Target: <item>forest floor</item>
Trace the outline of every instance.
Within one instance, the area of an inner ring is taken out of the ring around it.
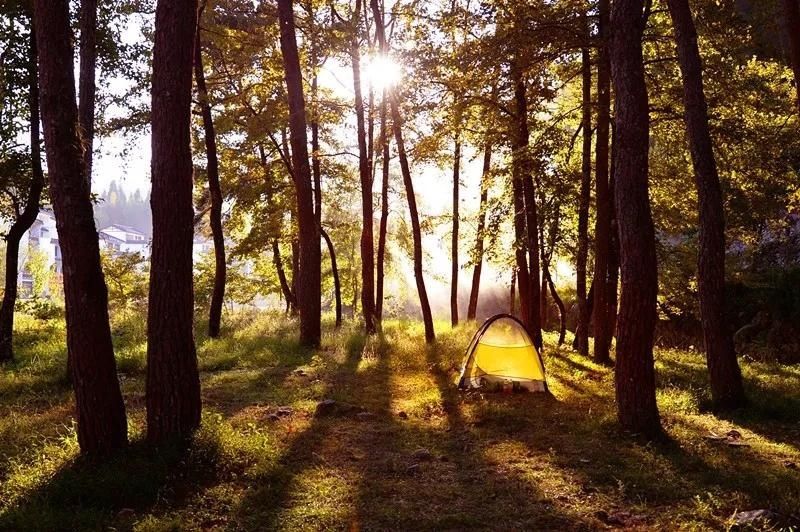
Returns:
[[[797,526],[800,498],[800,367],[747,361],[742,364],[752,405],[722,418],[709,411],[703,353],[662,349],[657,352],[658,398],[667,439],[653,443],[619,431],[615,422],[612,371],[555,345],[549,334],[544,359],[552,394],[463,394],[454,387],[455,372],[475,325],[470,324],[451,330],[449,324],[437,323],[438,343],[426,349],[418,322],[388,322],[383,336],[365,339],[353,324],[335,332],[328,323],[322,349],[311,352],[296,345],[296,323],[273,314],[233,316],[218,341],[197,337],[204,409],[202,427],[188,451],[153,450],[144,445],[144,325],[140,315],[116,322],[114,332],[132,442],[128,450],[99,465],[78,459],[70,387],[65,378],[64,324],[18,316],[17,362],[0,370],[0,530],[114,529],[119,530],[417,529],[432,530],[481,529],[722,529],[731,527],[738,512],[765,509],[773,512],[773,525],[755,521],[754,528]],[[321,416],[314,413],[324,399],[336,400]]]

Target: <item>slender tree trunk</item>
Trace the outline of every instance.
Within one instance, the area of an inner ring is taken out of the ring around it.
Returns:
[[[613,207],[610,201],[609,184],[609,142],[610,120],[610,65],[608,51],[610,0],[599,0],[598,6],[599,16],[599,48],[597,70],[598,103],[595,163],[596,216],[595,221],[595,265],[593,278],[599,285],[594,294],[594,310],[593,314],[594,332],[594,344],[593,357],[596,362],[607,365],[610,361],[609,351],[611,331],[609,329],[609,257],[611,241],[611,211]]]
[[[451,249],[451,296],[450,300],[451,312],[451,324],[453,327],[457,326],[459,321],[458,310],[458,290],[459,256],[458,248],[459,238],[459,205],[460,201],[459,197],[461,146],[460,133],[456,131],[454,147],[453,178],[452,228]]]
[[[335,250],[333,243],[327,232],[320,226],[320,233],[326,244],[328,249],[331,262],[332,273],[334,284],[335,308],[335,327],[338,328],[342,325],[342,305],[340,279]]]
[[[653,351],[653,339],[656,320],[657,272],[654,229],[648,197],[648,155],[649,133],[648,97],[645,83],[641,41],[645,24],[643,14],[644,0],[614,0],[610,22],[614,28],[611,41],[611,60],[615,99],[616,141],[618,154],[615,169],[615,189],[617,217],[619,226],[622,268],[622,288],[615,373],[618,416],[620,424],[626,429],[652,436],[661,432],[659,415],[656,402]]]
[[[402,122],[397,95],[393,87],[389,92],[389,103],[393,130],[407,198],[412,227],[414,273],[419,296],[425,331],[426,342],[431,343],[435,341],[435,335],[430,305],[424,280],[421,230],[415,195],[407,156],[402,133]],[[376,23],[378,39],[382,49],[386,49],[386,41],[384,33],[383,17],[377,0],[371,0],[371,5]]]
[[[353,16],[353,33],[350,52],[352,65],[355,99],[355,106],[359,155],[359,171],[361,187],[362,211],[362,228],[360,245],[361,257],[361,281],[362,289],[361,298],[362,310],[366,334],[372,334],[376,331],[375,322],[374,276],[375,267],[374,258],[373,200],[372,191],[372,181],[370,156],[367,146],[364,103],[361,88],[360,56],[359,43],[357,31],[361,7],[361,0],[356,0]]]
[[[272,239],[273,263],[275,266],[280,285],[284,298],[287,303],[287,311],[289,311],[296,306],[296,301],[288,282],[283,266],[278,239]]]
[[[484,249],[484,236],[486,220],[486,206],[488,199],[489,177],[491,169],[491,164],[492,144],[488,139],[485,143],[481,181],[481,189],[476,240],[475,257],[467,319],[473,321],[476,317],[482,268]]]
[[[518,164],[514,162],[512,170],[512,189],[514,212],[513,220],[515,241],[515,258],[516,266],[512,273],[512,293],[515,279],[519,281],[520,314],[523,322],[529,330],[531,330],[530,317],[530,291],[525,288],[529,286],[528,266],[525,248],[525,234],[526,228],[524,195],[522,181],[522,174]],[[514,305],[512,297],[512,309]]]
[[[381,211],[378,240],[376,286],[376,321],[380,326],[383,315],[383,299],[385,267],[385,258],[388,224],[388,217],[389,211],[388,207],[389,181],[390,138],[387,132],[387,111],[386,107],[387,99],[386,89],[382,95],[380,111],[380,123],[379,142],[382,152]]]
[[[155,42],[153,57],[152,98],[152,160],[151,164],[153,236],[149,293],[146,395],[148,439],[157,442],[190,437],[199,425],[201,410],[200,386],[193,330],[193,170],[190,137],[192,72],[197,26],[197,0],[159,1],[156,9]]]
[[[732,332],[725,317],[726,312],[725,293],[725,229],[723,198],[708,125],[707,107],[703,89],[702,64],[697,43],[697,36],[688,0],[668,0],[668,6],[675,31],[679,62],[682,74],[684,93],[685,119],[693,163],[699,203],[699,231],[698,274],[702,325],[713,400],[717,408],[734,408],[744,405],[745,399],[741,373],[735,353]]]
[[[613,121],[612,124],[611,161],[610,167],[609,192],[609,200],[611,207],[610,234],[610,242],[608,262],[608,295],[607,326],[608,336],[607,341],[610,349],[611,342],[616,336],[616,329],[618,306],[619,272],[620,270],[620,254],[619,231],[616,215],[615,188],[616,144],[613,134]]]
[[[515,290],[517,274],[517,267],[512,267],[511,275],[510,290],[510,295],[509,314],[514,315],[515,311],[515,301],[516,297]]]
[[[558,346],[560,346],[564,344],[566,334],[567,324],[566,309],[564,304],[557,291],[549,271],[549,264],[545,265],[544,273],[546,278],[546,282],[555,303],[559,311],[559,320],[560,318]]]
[[[524,217],[523,244],[522,257],[527,252],[528,265],[524,269],[519,250],[517,256],[519,289],[522,312],[526,317],[525,324],[529,331],[537,348],[541,350],[542,344],[540,306],[538,219],[535,191],[531,174],[531,162],[528,152],[529,133],[527,119],[528,107],[525,81],[521,72],[516,65],[512,65],[516,110],[514,140],[513,180],[521,190],[521,194],[515,193],[515,210],[519,200],[517,196],[521,195]]]
[[[278,8],[281,36],[281,43],[290,116],[290,141],[291,145],[293,174],[296,192],[300,251],[300,276],[296,292],[300,314],[300,339],[303,344],[315,347],[319,346],[321,334],[320,314],[321,306],[321,283],[320,264],[321,256],[319,226],[315,220],[313,191],[309,163],[306,129],[306,116],[300,64],[296,40],[292,0],[278,0]]]
[[[29,230],[38,215],[44,181],[44,175],[41,162],[40,141],[39,95],[37,55],[35,30],[31,30],[28,52],[29,93],[28,98],[30,113],[31,178],[24,209],[10,227],[6,237],[6,257],[5,286],[0,313],[0,362],[13,360],[13,343],[14,311],[18,290],[19,252],[20,241],[25,232]]]
[[[214,245],[215,263],[215,272],[214,283],[209,312],[208,335],[212,338],[219,337],[226,281],[226,256],[222,220],[222,208],[223,198],[221,190],[215,131],[203,68],[200,30],[200,24],[198,19],[195,47],[195,78],[203,123],[207,162],[207,174],[211,205],[209,216]],[[202,3],[197,17],[201,15],[206,3]]]
[[[95,79],[96,73],[96,38],[97,16],[97,0],[81,0],[79,18],[80,39],[79,50],[80,67],[79,78],[79,120],[83,150],[83,159],[86,169],[86,178],[91,186],[92,176],[92,171],[96,85]]]
[[[67,329],[67,343],[71,379],[75,390],[78,438],[81,451],[86,454],[103,454],[122,447],[127,444],[127,419],[117,376],[108,316],[107,291],[100,262],[99,248],[80,138],[74,79],[69,10],[68,0],[34,0],[34,23],[39,62],[39,79],[41,110],[50,185],[50,195],[56,219],[62,257]]]
[[[576,274],[577,278],[576,293],[578,312],[575,336],[576,349],[582,356],[589,356],[589,321],[591,317],[587,295],[587,263],[589,242],[588,225],[590,204],[591,174],[591,139],[592,135],[591,118],[591,84],[592,80],[590,52],[588,47],[589,31],[588,22],[584,16],[583,24],[585,28],[584,38],[586,42],[581,52],[582,64],[582,157],[582,164],[580,193],[578,211],[578,243],[576,261]]]
[[[795,80],[795,86],[797,94],[797,98],[796,102],[798,115],[800,115],[800,2],[797,0],[783,0],[785,18],[784,22],[786,29],[790,46],[790,58]]]

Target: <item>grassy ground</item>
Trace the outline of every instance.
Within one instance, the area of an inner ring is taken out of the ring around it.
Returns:
[[[722,529],[732,525],[731,516],[741,510],[770,509],[783,516],[782,526],[796,524],[800,491],[800,367],[745,362],[743,367],[752,406],[723,418],[708,412],[704,363],[700,352],[658,351],[659,403],[668,440],[652,444],[617,430],[614,417],[613,372],[548,342],[544,358],[552,394],[483,395],[458,393],[453,384],[455,372],[475,325],[456,328],[439,322],[437,345],[425,349],[419,323],[391,321],[380,338],[365,339],[352,324],[336,332],[328,325],[322,349],[314,352],[298,347],[295,336],[296,324],[275,315],[237,315],[220,340],[198,339],[204,406],[203,426],[188,452],[150,449],[141,443],[144,426],[144,332],[141,318],[134,316],[115,325],[117,352],[133,442],[128,450],[103,465],[78,460],[70,391],[64,376],[64,330],[60,322],[39,323],[20,315],[16,364],[0,370],[0,529],[110,529],[123,530],[237,529],[591,529],[622,526],[643,529]],[[327,397],[359,408],[338,408],[330,416],[314,416],[317,403]],[[723,436],[731,431],[737,446],[708,438],[712,433]]]

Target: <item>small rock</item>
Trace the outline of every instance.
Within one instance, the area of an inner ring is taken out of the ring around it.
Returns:
[[[398,413],[398,417],[402,419],[408,419],[408,415],[405,411],[401,411]]]
[[[411,475],[415,475],[419,474],[421,470],[420,465],[421,464],[415,463],[407,467],[406,472],[407,474]]]
[[[276,412],[277,415],[282,417],[286,416],[290,416],[293,412],[293,408],[286,406],[282,406],[277,409]]]
[[[317,404],[315,412],[316,416],[320,417],[332,414],[337,406],[337,401],[330,399],[325,399]]]
[[[428,449],[422,448],[418,448],[420,449],[415,450],[412,455],[416,460],[423,461],[428,461],[433,458],[432,453]]]
[[[300,376],[306,376],[306,372],[302,369],[296,369],[294,372],[295,375]]]
[[[273,422],[278,421],[280,418],[280,416],[274,413],[272,413],[268,415],[268,419]]]
[[[375,414],[371,412],[366,411],[364,412],[360,412],[356,414],[356,418],[360,421],[367,421],[371,420],[375,418]]]
[[[791,469],[798,469],[798,465],[794,462],[789,460],[785,460],[783,463],[784,467]]]
[[[732,517],[735,524],[740,526],[745,525],[752,524],[758,521],[769,521],[776,518],[777,514],[767,509],[760,509],[758,510],[752,510],[735,513]]]
[[[591,463],[591,460],[584,458],[580,458],[579,461],[580,462],[584,464],[588,464]]]
[[[739,440],[742,438],[742,434],[738,431],[734,429],[727,432],[726,435],[729,439],[734,440]]]

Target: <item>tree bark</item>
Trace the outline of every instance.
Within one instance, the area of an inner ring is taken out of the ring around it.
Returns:
[[[69,365],[76,401],[78,440],[81,451],[86,454],[103,454],[125,446],[127,442],[127,419],[117,376],[108,316],[107,291],[100,262],[99,247],[81,146],[74,80],[69,7],[67,0],[34,0],[34,22],[39,62],[39,79],[41,110],[50,185],[50,195],[56,220],[62,257]]]
[[[86,170],[86,178],[91,186],[92,172],[96,86],[95,80],[96,72],[96,38],[97,16],[97,0],[81,0],[80,4],[79,25],[80,33],[79,56],[80,61],[79,70],[79,119],[83,152],[83,159]]]
[[[644,0],[616,0],[613,4],[611,16],[612,27],[611,50],[612,79],[615,90],[616,141],[618,154],[615,169],[615,187],[617,217],[619,225],[622,268],[622,290],[618,328],[617,356],[615,369],[616,395],[619,422],[625,429],[653,436],[661,433],[659,414],[656,402],[653,354],[653,339],[656,320],[657,272],[654,229],[648,197],[648,155],[649,133],[648,97],[645,83],[641,41],[645,24],[643,14]]]
[[[197,0],[159,1],[156,10],[155,39],[152,82],[152,153],[151,172],[152,186],[151,201],[153,229],[148,318],[147,373],[146,392],[148,439],[153,442],[189,438],[199,425],[201,410],[200,386],[193,330],[193,171],[190,134],[192,73],[197,26]]]
[[[287,311],[289,311],[296,306],[296,301],[289,284],[284,270],[278,240],[277,238],[272,241],[273,260],[281,289],[284,297],[287,303]]]
[[[38,69],[35,31],[32,27],[28,52],[28,65],[29,87],[28,101],[30,113],[31,179],[24,209],[12,224],[6,236],[6,255],[5,288],[0,309],[0,362],[13,360],[13,345],[14,311],[18,290],[19,252],[20,241],[25,232],[33,225],[39,212],[42,190],[44,186],[44,175],[41,162]]]
[[[278,0],[278,11],[281,34],[280,38],[284,67],[289,109],[290,135],[293,175],[296,192],[300,254],[299,267],[299,281],[297,285],[296,292],[300,314],[300,340],[305,345],[313,347],[319,346],[321,334],[321,281],[320,262],[321,258],[319,226],[315,220],[313,190],[311,184],[306,127],[306,114],[302,83],[302,77],[296,40],[292,0]]]
[[[528,111],[525,79],[518,66],[514,64],[511,69],[514,84],[515,110],[515,130],[513,134],[513,144],[512,179],[516,188],[514,193],[515,209],[519,215],[519,207],[522,207],[522,221],[515,224],[515,235],[523,247],[517,251],[518,279],[521,308],[525,324],[532,337],[534,344],[540,350],[542,346],[540,303],[538,224],[538,215],[528,150],[529,136],[527,117]],[[525,264],[526,251],[528,264]]]
[[[688,0],[668,0],[668,6],[674,27],[683,82],[685,118],[693,164],[698,197],[700,226],[699,230],[698,273],[701,317],[713,402],[717,408],[734,408],[744,405],[745,399],[741,373],[735,353],[732,332],[725,317],[725,228],[723,198],[708,123],[707,107],[703,89],[702,64],[697,42],[697,36]]]
[[[372,190],[372,181],[370,155],[367,146],[364,104],[361,87],[360,56],[358,33],[358,22],[360,18],[361,6],[361,0],[356,0],[352,20],[353,32],[350,51],[354,86],[356,119],[357,127],[357,140],[359,152],[359,172],[361,188],[362,210],[362,228],[360,245],[361,259],[361,297],[362,311],[366,333],[371,334],[375,332],[375,314],[374,273],[375,269],[374,258],[373,201]]]
[[[202,59],[200,18],[205,6],[205,2],[199,7],[195,47],[195,77],[204,130],[204,137],[207,161],[207,174],[211,205],[209,216],[214,245],[215,263],[215,273],[213,289],[209,311],[208,335],[212,338],[217,338],[220,332],[221,318],[226,282],[226,256],[222,220],[222,207],[223,199],[221,189],[215,131],[204,73]]]
[[[481,189],[476,240],[475,257],[467,319],[473,321],[476,317],[482,268],[484,249],[484,237],[486,218],[486,206],[488,199],[489,176],[491,169],[492,143],[487,140],[484,146],[484,153],[481,180]]]
[[[450,299],[451,313],[451,324],[453,327],[457,326],[459,321],[458,310],[458,285],[459,263],[459,252],[458,248],[459,240],[459,205],[460,201],[459,197],[461,146],[460,132],[456,132],[454,142],[453,178],[452,215],[451,261],[451,295]]]
[[[585,42],[581,52],[582,76],[582,162],[581,179],[578,212],[578,244],[576,258],[576,295],[578,312],[575,336],[575,342],[577,350],[582,356],[589,356],[589,343],[588,339],[590,314],[588,306],[587,293],[587,265],[589,241],[588,226],[590,202],[591,176],[591,142],[592,138],[591,117],[591,84],[592,80],[590,51],[588,46],[589,34],[588,22],[584,14],[583,21]]]
[[[783,4],[785,17],[785,25],[790,46],[790,54],[791,64],[795,80],[795,87],[797,94],[796,102],[798,115],[800,116],[800,2],[797,0],[783,0]]]
[[[391,88],[388,92],[392,124],[399,159],[408,203],[412,227],[413,245],[413,260],[416,285],[418,290],[425,331],[426,342],[431,343],[435,341],[435,333],[433,325],[432,315],[424,280],[422,258],[422,250],[421,229],[412,180],[402,132],[402,122],[396,88]],[[379,43],[382,49],[386,50],[386,42],[383,23],[383,17],[377,0],[371,0],[371,5],[376,25],[376,29]]]
[[[331,262],[332,273],[334,284],[335,308],[335,327],[338,328],[342,325],[342,306],[340,280],[335,250],[333,243],[327,232],[320,226],[320,233],[326,244],[328,249]]]
[[[598,0],[599,20],[599,47],[597,69],[597,103],[598,107],[595,158],[595,184],[596,202],[595,225],[595,256],[594,279],[598,284],[598,289],[594,293],[594,310],[593,314],[594,332],[593,359],[600,364],[608,364],[610,360],[609,352],[611,331],[609,329],[609,257],[611,242],[611,215],[612,205],[610,201],[609,182],[610,89],[610,66],[608,49],[610,0]]]
[[[387,99],[386,91],[384,90],[382,96],[380,111],[380,123],[379,142],[382,152],[381,208],[379,228],[377,258],[376,287],[376,308],[375,312],[377,327],[381,325],[383,314],[383,300],[385,268],[384,264],[385,258],[388,224],[389,163],[390,157],[390,138],[387,134],[387,111],[386,107]]]
[[[511,275],[510,290],[510,295],[509,314],[514,315],[515,311],[515,300],[516,298],[515,289],[517,274],[517,267],[512,267]]]

